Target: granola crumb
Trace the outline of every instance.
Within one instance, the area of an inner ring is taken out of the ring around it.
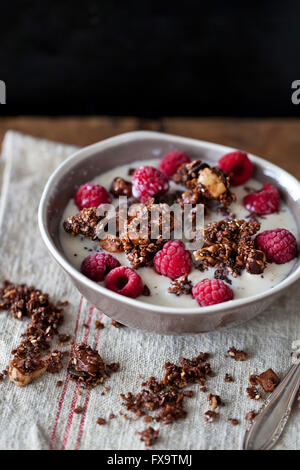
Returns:
[[[100,329],[104,329],[105,327],[103,323],[101,321],[97,320],[95,322],[95,328]]]
[[[141,436],[140,439],[143,443],[144,442],[146,447],[152,446],[156,441],[158,438],[159,433],[159,429],[156,430],[150,426],[151,427],[149,427],[143,431],[138,433]]]
[[[250,399],[260,400],[262,399],[262,395],[259,392],[255,386],[251,386],[253,387],[248,387],[246,390]]]
[[[238,420],[233,418],[229,418],[228,421],[232,423],[231,424],[235,426],[239,424],[239,421]]]
[[[187,295],[191,294],[193,286],[191,281],[188,278],[188,274],[185,274],[185,275],[179,278],[172,281],[169,288],[168,289],[168,293],[172,293],[176,295],[176,296]]]
[[[124,325],[120,323],[115,320],[112,320],[111,323],[111,325],[115,327],[116,328],[121,328],[125,326],[126,325]]]
[[[142,295],[146,296],[150,296],[151,294],[151,292],[148,286],[145,284],[144,286]]]
[[[77,406],[74,410],[74,413],[79,414],[81,414],[83,412],[83,408],[81,406]]]
[[[63,381],[59,380],[61,381],[57,381],[56,385],[57,387],[61,387],[63,385]]]
[[[234,378],[229,374],[227,372],[224,378],[224,381],[227,382],[234,382]]]
[[[213,422],[213,421],[219,417],[219,413],[214,412],[216,411],[209,410],[204,413],[205,417],[205,421],[209,423]]]
[[[115,415],[114,413],[110,413],[109,418],[111,420],[117,417]]]
[[[247,359],[248,355],[245,351],[236,349],[236,348],[232,346],[228,351],[229,356],[233,358],[234,360],[239,361],[243,361]]]
[[[99,417],[97,420],[97,424],[100,425],[105,425],[106,424],[106,420],[103,418]]]
[[[248,412],[245,417],[245,420],[250,421],[251,421],[256,417],[257,413],[253,410],[252,410]]]

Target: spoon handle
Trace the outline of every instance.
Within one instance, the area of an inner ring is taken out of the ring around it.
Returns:
[[[300,385],[300,363],[293,365],[281,383],[277,387],[270,397],[266,402],[248,430],[246,431],[243,444],[243,450],[267,450],[272,448],[279,438],[288,420],[294,400]]]

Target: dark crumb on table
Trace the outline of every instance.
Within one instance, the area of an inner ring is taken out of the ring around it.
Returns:
[[[150,426],[151,427],[149,427],[143,431],[138,433],[141,436],[140,439],[143,443],[144,442],[146,447],[152,446],[156,441],[158,437],[159,433],[159,429],[156,430]]]
[[[227,372],[224,378],[224,381],[227,382],[234,382],[234,380],[232,376],[229,374]]]
[[[232,423],[231,424],[235,426],[239,424],[239,421],[238,420],[233,418],[229,418],[228,421]]]
[[[180,366],[167,361],[164,365],[165,371],[164,378],[160,381],[152,376],[146,381],[142,383],[143,389],[135,395],[129,392],[127,395],[122,394],[120,395],[127,410],[132,412],[138,417],[144,416],[150,412],[156,412],[156,414],[149,419],[166,424],[170,424],[177,420],[185,418],[187,413],[184,407],[184,400],[192,396],[193,392],[190,390],[182,390],[190,384],[200,384],[202,387],[208,378],[214,375],[209,363],[206,362],[209,356],[208,353],[202,353],[192,359],[180,358]]]
[[[95,323],[95,328],[100,329],[104,329],[105,327],[103,323],[98,320],[96,320]]]
[[[132,176],[135,170],[135,168],[129,168],[128,171],[128,176]]]
[[[204,387],[200,387],[200,391],[204,393],[207,391],[207,387],[203,386]]]
[[[83,327],[87,329],[91,328],[90,327],[90,325],[89,325],[85,323],[84,325],[83,323]]]
[[[77,406],[74,410],[74,413],[79,414],[81,414],[83,412],[83,408],[81,406]]]
[[[204,413],[205,417],[205,421],[209,423],[213,422],[213,421],[219,417],[219,413],[214,412],[216,411],[209,410],[208,411]]]
[[[68,367],[68,371],[71,379],[88,388],[92,388],[104,382],[105,379],[110,376],[112,372],[116,372],[119,368],[119,363],[106,364],[102,359],[97,350],[93,349],[89,346],[83,343],[75,345],[72,349]]]
[[[259,392],[255,386],[251,386],[253,387],[248,387],[246,390],[250,399],[261,400],[262,398],[261,394]]]
[[[97,424],[100,425],[105,425],[106,424],[106,420],[103,418],[98,418],[97,420]]]
[[[169,288],[168,287],[168,292],[171,293],[175,294],[176,296],[187,295],[191,294],[193,286],[191,281],[188,279],[188,275],[186,273],[185,275],[179,278],[172,281]]]
[[[57,387],[61,387],[63,385],[63,381],[59,380],[61,381],[57,381],[56,385]]]
[[[142,295],[146,296],[150,296],[151,294],[151,292],[148,286],[145,284],[144,286]]]
[[[208,396],[207,400],[208,400],[211,406],[213,412],[214,411],[219,407],[222,406],[224,406],[224,404],[221,399],[219,395],[211,394],[211,392]]]
[[[125,326],[126,325],[124,325],[120,323],[115,320],[112,320],[111,323],[111,325],[115,327],[116,328],[121,328]]]
[[[257,380],[258,376],[256,374],[252,374],[248,377],[250,378],[248,379],[250,384],[253,386],[259,385],[258,384]]]
[[[109,419],[111,420],[115,418],[116,417],[115,414],[111,413],[110,412]]]
[[[251,421],[256,417],[257,413],[253,410],[252,410],[248,412],[245,417],[245,420],[250,421]]]
[[[277,385],[279,384],[280,380],[276,373],[270,368],[258,376],[257,377],[257,383],[263,388],[265,392],[269,393],[273,392]]]
[[[239,361],[243,361],[247,359],[248,355],[247,353],[242,350],[239,350],[234,347],[231,347],[228,351],[229,356],[233,358],[234,360]]]

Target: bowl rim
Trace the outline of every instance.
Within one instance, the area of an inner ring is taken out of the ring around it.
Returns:
[[[273,287],[254,296],[237,299],[207,307],[202,307],[198,306],[190,308],[182,308],[163,306],[145,302],[120,295],[94,282],[86,277],[73,267],[69,261],[59,252],[54,243],[50,234],[46,228],[47,209],[53,190],[57,187],[57,183],[61,176],[69,171],[71,167],[83,160],[94,153],[130,140],[158,139],[172,143],[185,144],[199,144],[209,149],[226,153],[236,150],[235,148],[202,140],[174,135],[150,131],[134,131],[121,134],[90,145],[80,149],[74,153],[61,163],[48,179],[42,194],[39,206],[38,215],[38,224],[42,238],[48,250],[61,267],[71,276],[99,294],[124,303],[133,308],[136,307],[155,312],[176,315],[196,315],[194,314],[204,315],[209,313],[226,312],[238,307],[244,307],[275,295],[279,293],[292,284],[300,277],[300,264],[297,269],[291,271],[285,278]],[[292,175],[278,166],[248,152],[247,152],[253,162],[274,174],[280,172],[286,178],[298,186],[300,191],[300,182]]]

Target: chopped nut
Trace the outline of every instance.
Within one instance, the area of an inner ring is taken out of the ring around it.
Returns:
[[[229,356],[236,360],[237,361],[243,361],[247,359],[248,355],[247,353],[242,350],[238,350],[234,347],[231,347],[228,351]]]
[[[145,284],[143,288],[143,295],[146,296],[150,296],[151,294],[149,287]]]

